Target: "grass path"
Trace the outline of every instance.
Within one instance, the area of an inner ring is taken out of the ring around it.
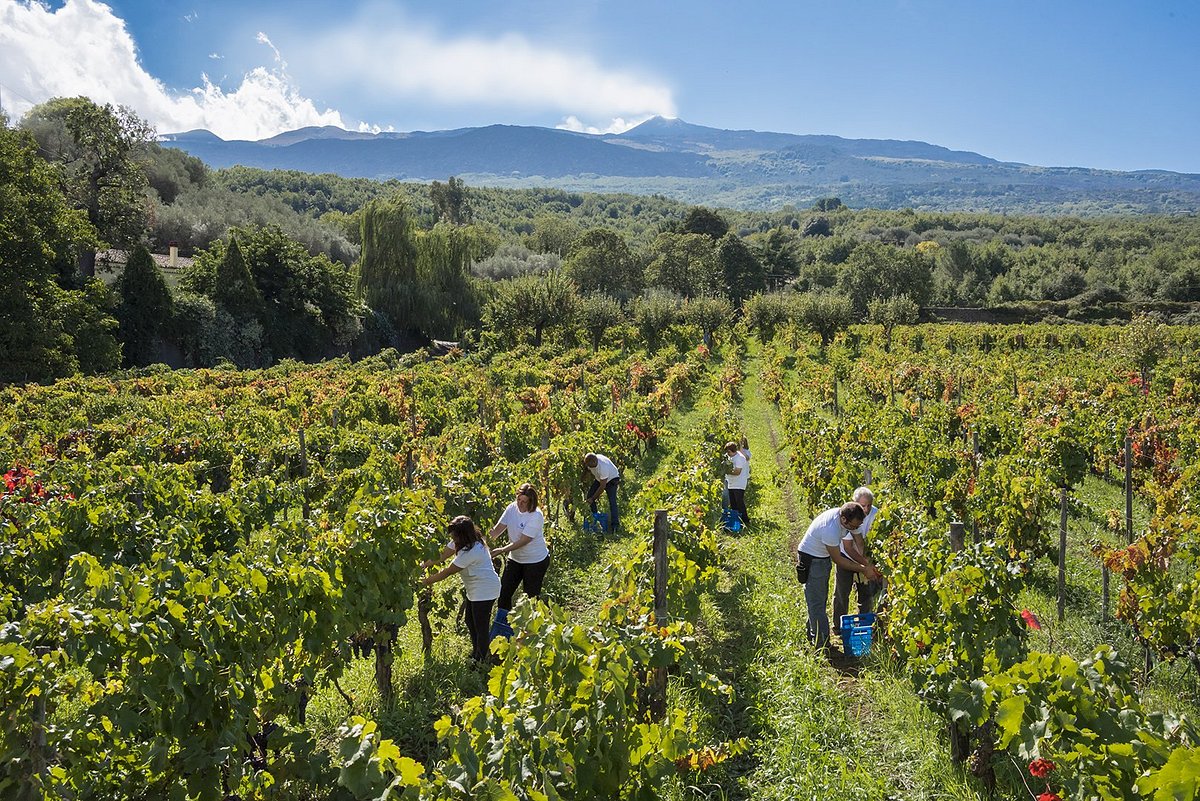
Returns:
[[[742,417],[753,454],[750,507],[754,524],[747,534],[729,542],[729,586],[717,604],[723,636],[715,647],[742,704],[728,720],[729,733],[750,738],[752,752],[731,767],[721,794],[724,798],[785,799],[828,796],[843,799],[979,799],[968,778],[950,764],[945,745],[938,740],[938,722],[926,711],[907,684],[878,659],[866,659],[857,677],[835,669],[826,658],[809,647],[805,635],[806,615],[802,590],[794,574],[789,550],[810,521],[797,504],[786,451],[782,450],[777,411],[761,396],[756,358],[747,364]]]

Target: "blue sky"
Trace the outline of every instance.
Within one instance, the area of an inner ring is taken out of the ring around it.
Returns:
[[[35,5],[26,0],[0,0],[0,90],[9,109],[68,92],[131,105],[164,131],[205,126],[229,138],[258,138],[307,123],[372,129],[423,130],[501,123],[618,131],[656,112],[715,127],[921,140],[1014,162],[1121,169],[1164,168],[1200,174],[1200,3],[1000,0],[879,0],[665,3],[652,0],[448,0],[439,3],[192,0],[61,0]]]

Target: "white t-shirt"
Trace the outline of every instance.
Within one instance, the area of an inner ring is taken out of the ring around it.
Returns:
[[[613,462],[607,457],[596,453],[597,466],[588,468],[597,481],[602,481],[606,480],[611,481],[620,477],[619,471]]]
[[[827,546],[839,547],[843,536],[847,531],[840,523],[840,508],[835,507],[821,513],[813,519],[798,547],[799,552],[808,554],[813,557],[826,558],[830,556]]]
[[[467,598],[471,601],[495,600],[500,594],[500,579],[493,565],[490,552],[486,545],[477,541],[470,548],[456,553],[452,563],[459,568]],[[454,544],[452,540],[446,547],[454,549]]]
[[[746,457],[740,452],[735,452],[731,459],[731,464],[733,469],[741,468],[741,472],[735,475],[731,473],[726,474],[727,485],[729,489],[735,489],[744,490],[747,488],[749,475],[749,463]]]
[[[877,506],[872,505],[865,517],[863,524],[852,532],[847,532],[842,538],[842,543],[840,547],[842,555],[850,558],[845,549],[846,542],[853,542],[855,533],[860,535],[865,542],[868,533],[879,510]]]
[[[509,552],[510,559],[521,564],[535,564],[544,560],[549,554],[548,548],[544,535],[544,516],[540,508],[529,512],[521,512],[514,500],[504,511],[499,522],[507,527],[507,532],[510,543],[516,543],[522,535],[530,537],[532,541]]]

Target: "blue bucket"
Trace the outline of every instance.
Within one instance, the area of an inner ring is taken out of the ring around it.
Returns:
[[[608,529],[608,514],[603,512],[596,512],[591,517],[584,520],[583,527],[584,532],[597,535],[606,533]]]
[[[489,633],[489,639],[495,639],[499,637],[510,638],[514,636],[514,630],[508,622],[509,609],[497,609],[494,620]]]
[[[732,533],[737,533],[744,527],[739,513],[733,509],[725,508],[722,512],[721,524],[722,528]]]

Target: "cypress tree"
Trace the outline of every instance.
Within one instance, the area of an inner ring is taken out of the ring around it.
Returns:
[[[116,314],[119,323],[118,336],[124,347],[123,361],[128,366],[138,366],[150,363],[154,356],[156,343],[165,321],[170,318],[172,311],[172,300],[169,288],[146,248],[140,244],[131,253],[117,287],[121,299]]]

